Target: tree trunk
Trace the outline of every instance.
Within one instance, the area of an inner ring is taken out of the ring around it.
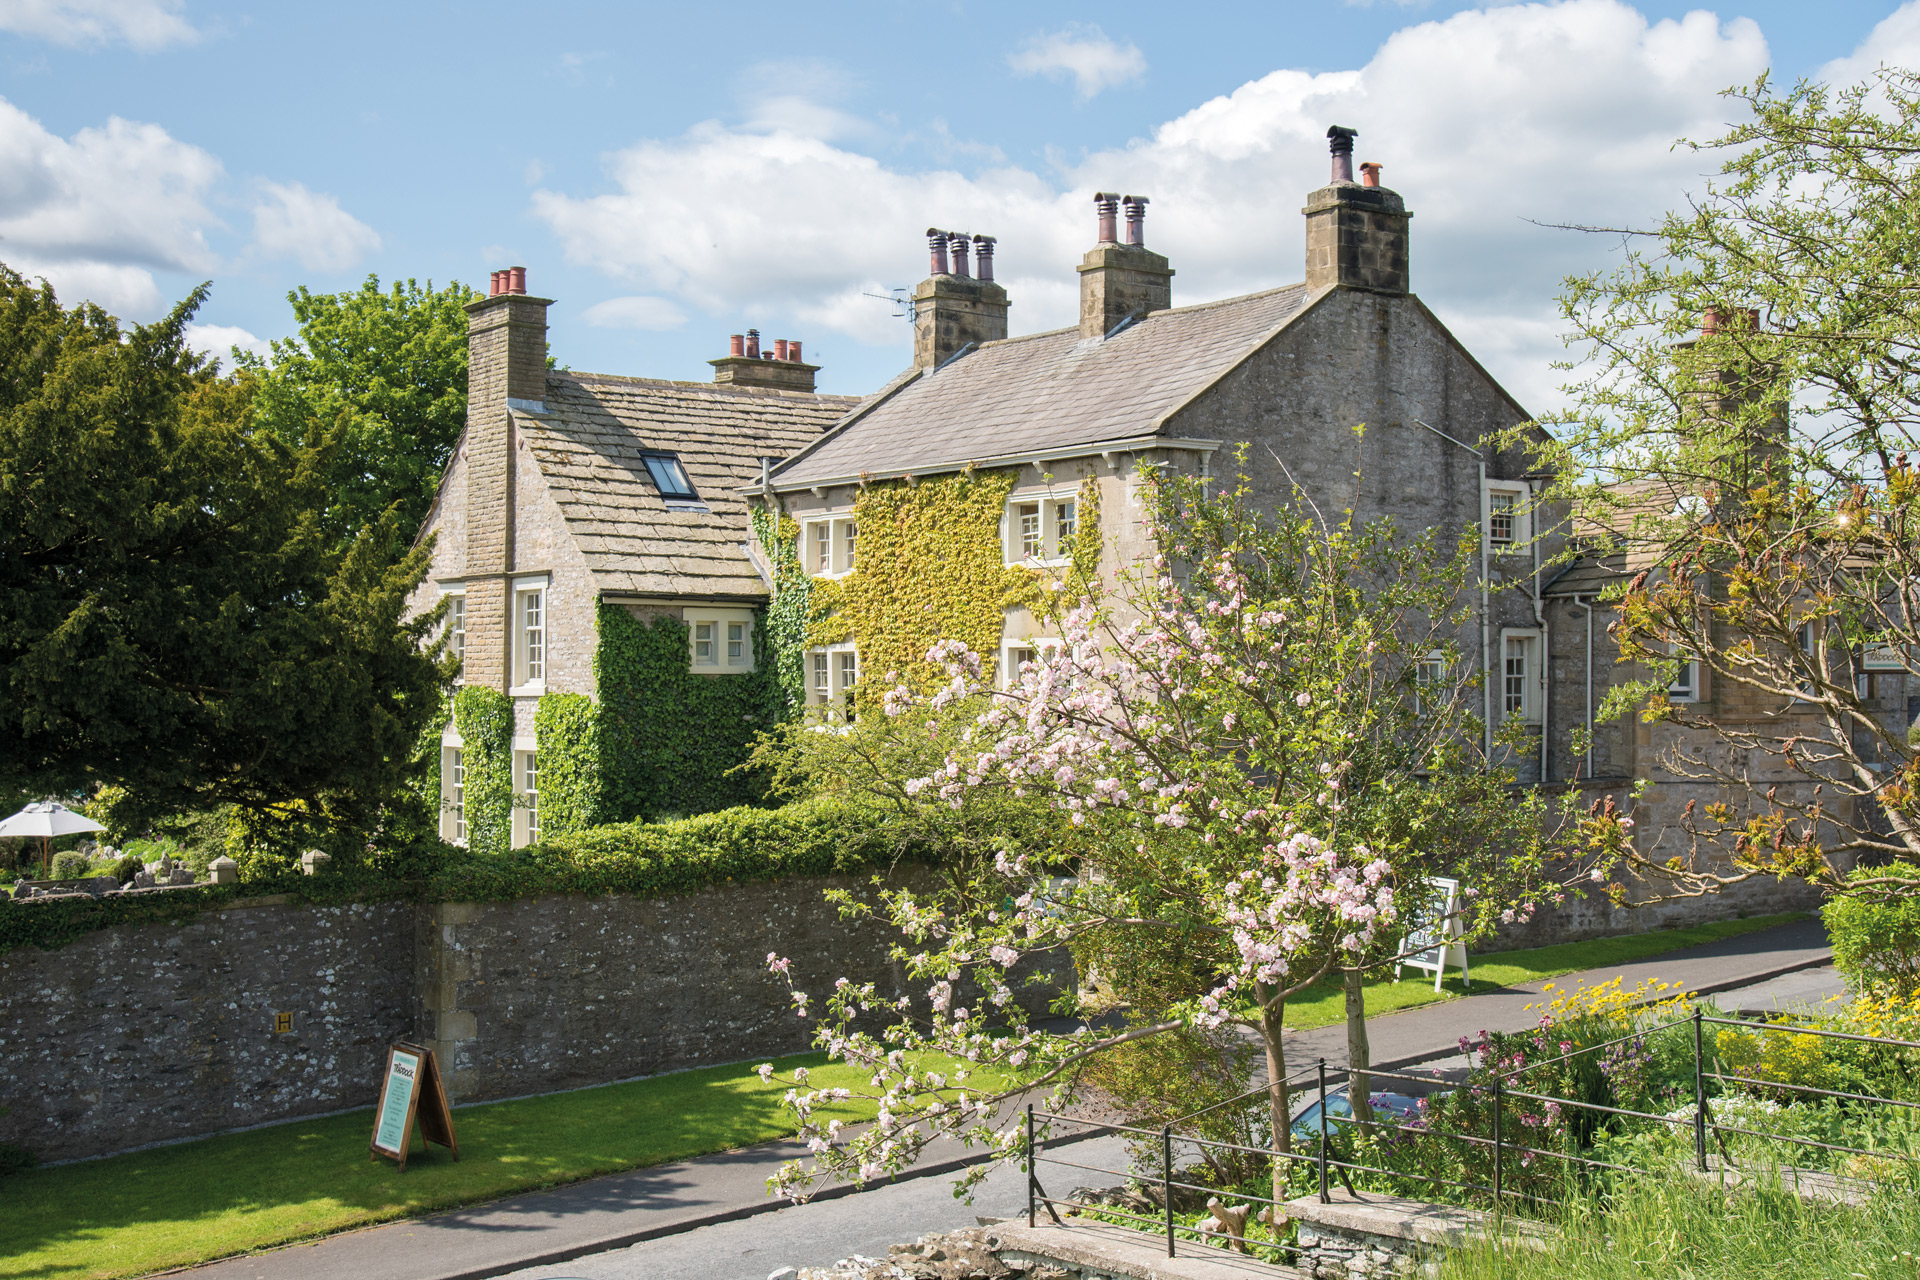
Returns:
[[[1362,1125],[1371,1124],[1374,1118],[1369,1100],[1371,1088],[1370,1068],[1370,1050],[1364,1002],[1364,970],[1354,967],[1344,971],[1345,1007],[1347,1030],[1349,1073],[1349,1099],[1355,1121]]]
[[[1272,1172],[1272,1199],[1284,1203],[1288,1177],[1288,1156],[1291,1152],[1290,1111],[1285,1055],[1282,1040],[1284,1012],[1284,1000],[1268,1005],[1268,988],[1263,984],[1256,984],[1256,995],[1262,1010],[1261,1030],[1266,1054],[1272,1144],[1275,1155]]]

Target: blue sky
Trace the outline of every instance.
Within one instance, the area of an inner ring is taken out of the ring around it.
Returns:
[[[1708,136],[1730,117],[1718,90],[1759,73],[1848,79],[1881,59],[1920,63],[1920,12],[1880,0],[1730,4],[1717,10],[1606,0],[1484,7],[1453,3],[775,5],[411,4],[243,5],[174,0],[0,0],[0,259],[136,320],[150,318],[203,278],[214,281],[200,339],[213,348],[285,335],[289,288],[344,289],[370,273],[484,283],[491,267],[526,264],[532,291],[553,297],[553,352],[575,369],[701,380],[733,331],[802,338],[829,391],[871,390],[907,361],[908,331],[872,293],[921,277],[927,224],[998,235],[1016,333],[1071,323],[1077,257],[1093,240],[1089,193],[1107,188],[1151,195],[1148,242],[1174,259],[1176,304],[1231,295],[1300,278],[1299,197],[1325,180],[1324,126],[1359,126],[1361,159],[1378,159],[1413,211],[1415,289],[1529,405],[1551,408],[1558,346],[1551,299],[1561,275],[1606,264],[1609,244],[1536,223],[1642,220],[1699,186],[1707,164],[1668,145],[1676,135]]]

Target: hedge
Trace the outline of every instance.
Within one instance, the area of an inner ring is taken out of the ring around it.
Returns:
[[[882,814],[821,798],[772,810],[742,807],[659,824],[637,822],[597,827],[558,836],[538,846],[489,855],[434,842],[380,859],[386,866],[413,868],[414,875],[393,874],[374,867],[331,868],[320,876],[277,874],[226,885],[103,898],[77,898],[27,904],[0,904],[0,954],[23,945],[52,950],[100,928],[147,923],[179,923],[243,897],[283,894],[317,905],[383,901],[503,901],[558,894],[624,894],[647,897],[687,894],[716,885],[882,869],[899,863],[931,863],[929,850],[900,843]]]
[[[1920,992],[1920,893],[1906,893],[1885,901],[1842,892],[1826,901],[1821,912],[1833,949],[1835,966],[1850,987],[1857,992],[1908,999]],[[1920,870],[1904,864],[1857,870],[1850,879],[1894,877],[1912,881],[1914,890],[1920,890]]]

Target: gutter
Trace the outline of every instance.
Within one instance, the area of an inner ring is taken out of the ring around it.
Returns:
[[[1181,449],[1198,451],[1205,459],[1223,445],[1220,440],[1149,435],[940,463],[931,466],[899,468],[798,481],[765,480],[739,491],[751,496],[808,491],[818,492],[834,487],[916,476],[938,475],[972,469],[985,469],[1054,461],[1063,461],[1099,455],[1105,457],[1124,452],[1141,452],[1151,449]]]

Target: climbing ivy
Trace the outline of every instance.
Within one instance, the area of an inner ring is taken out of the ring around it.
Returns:
[[[878,690],[890,671],[923,687],[941,678],[924,657],[937,639],[959,638],[982,657],[990,675],[996,663],[1008,608],[1042,606],[1050,573],[1006,564],[1001,520],[1020,473],[1014,470],[969,471],[917,481],[890,481],[862,487],[852,510],[859,527],[858,568],[840,579],[807,579],[807,588],[785,587],[786,600],[806,605],[808,623],[790,651],[777,654],[778,668],[793,671],[792,707],[804,701],[804,648],[856,640],[868,690]],[[1065,575],[1073,587],[1096,573],[1102,550],[1097,482],[1091,476],[1079,486],[1076,536]],[[798,529],[791,519],[779,518],[775,540],[767,540],[775,518],[761,511],[756,527],[770,556],[800,573],[794,550]]]
[[[541,696],[534,715],[538,748],[540,827],[542,840],[564,836],[596,825],[601,796],[602,757],[600,748],[599,711],[592,699],[583,694],[551,693]]]
[[[620,605],[601,604],[598,617],[599,637],[594,663],[598,694],[599,820],[614,822],[695,814],[764,800],[765,779],[755,773],[734,771],[746,760],[754,736],[781,720],[783,702],[771,663],[759,664],[752,674],[706,676],[691,672],[688,625],[666,616],[645,624]],[[755,654],[769,655],[764,621],[755,622]]]
[[[756,504],[750,513],[754,535],[773,569],[769,602],[762,626],[767,640],[766,663],[778,693],[782,713],[787,719],[797,715],[806,702],[804,650],[811,605],[813,581],[802,567],[797,552],[798,525],[790,518]]]
[[[512,770],[513,706],[511,698],[499,690],[469,684],[457,690],[452,701],[453,722],[462,741],[467,847],[477,853],[505,853],[511,846],[513,793]]]

